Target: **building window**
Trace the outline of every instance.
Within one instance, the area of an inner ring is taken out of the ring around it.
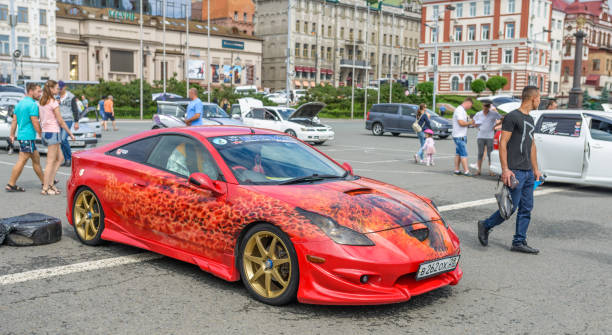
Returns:
[[[560,63],[559,61],[555,61],[554,70],[555,72],[559,72],[560,70]]]
[[[508,23],[506,23],[506,32],[505,37],[509,39],[515,38],[514,37],[514,32],[515,24],[512,22]]]
[[[344,48],[340,48],[339,53],[339,55],[341,59],[344,58]]]
[[[458,91],[459,89],[459,78],[455,76],[455,77],[452,78],[451,85],[451,90],[454,91]]]
[[[47,42],[46,38],[41,38],[40,41],[40,58],[47,58]]]
[[[485,0],[484,3],[484,9],[483,13],[485,16],[490,15],[491,11],[490,10],[490,0]]]
[[[247,12],[243,13],[243,21],[246,22],[247,22],[247,13],[245,13]]]
[[[480,64],[488,64],[489,62],[488,51],[481,51],[480,54]]]
[[[308,56],[308,44],[304,44],[303,47],[303,51],[302,56],[305,58],[309,57]]]
[[[513,63],[513,50],[509,49],[504,51],[504,63],[508,64]]]
[[[300,43],[296,43],[295,46],[295,55],[296,57],[300,57]]]
[[[10,52],[10,47],[9,36],[7,35],[0,35],[0,54],[4,55],[8,55]]]
[[[327,50],[327,59],[330,59],[331,61],[332,57],[332,50],[331,52],[332,48],[330,47],[328,47]]]
[[[562,29],[562,21],[560,20],[558,20],[557,25],[557,29]]]
[[[460,3],[456,5],[456,11],[455,9],[456,15],[456,17],[462,17],[463,15],[463,5],[464,4]]]
[[[515,0],[508,0],[508,12],[510,13],[514,13],[515,11]]]
[[[132,51],[116,50],[110,50],[110,71],[114,72],[118,72],[133,73],[134,71],[134,59]]]
[[[386,54],[383,53],[382,56],[382,64],[385,65],[386,65],[387,61],[386,63]]]
[[[18,45],[18,49],[22,51],[22,55],[26,57],[28,57],[30,56],[29,47],[29,37],[18,37],[17,39]]]
[[[234,13],[234,21],[238,21],[238,13],[236,10]]]
[[[460,65],[460,61],[461,57],[460,52],[453,52],[453,65]]]
[[[471,85],[473,78],[471,76],[467,76],[465,79],[464,90],[467,91],[471,91]]]
[[[374,32],[372,32],[371,37],[371,43],[374,44],[376,43],[376,33]]]
[[[434,5],[433,8],[433,17],[434,19],[438,17],[439,15],[439,7],[438,5]]]
[[[395,38],[395,46],[399,46],[400,42],[399,44],[399,35],[396,35]]]
[[[0,4],[0,21],[7,21],[8,19],[8,6],[4,4]]]
[[[538,1],[538,8],[537,6],[538,10],[537,9],[538,13],[538,17],[539,15],[541,18],[542,14],[542,2],[540,1]]]
[[[352,27],[349,31],[349,40],[353,41],[354,39],[354,33]]]
[[[489,40],[490,38],[490,27],[487,23],[487,25],[482,25],[481,32],[481,39],[484,40]]]
[[[469,13],[470,17],[472,17],[476,16],[476,2],[471,2],[470,4]]]
[[[568,44],[566,45],[565,56],[570,56],[571,54],[571,44]]]
[[[296,32],[299,33],[300,31],[300,20],[296,20]]]
[[[340,39],[344,39],[344,27],[341,27],[340,30]]]
[[[69,76],[70,80],[78,80],[78,55],[71,55],[73,54],[69,55]]]
[[[330,26],[332,25],[328,26],[328,37],[332,37],[332,26]]]
[[[325,47],[322,46],[321,49],[320,55],[321,59],[325,59]]]
[[[308,22],[304,21],[304,31],[302,32],[307,33],[308,33]]]
[[[599,71],[600,69],[600,60],[598,59],[594,59],[592,65],[593,63],[592,67],[593,71]]]
[[[431,53],[430,56],[430,63],[431,65],[435,65],[436,64],[436,60],[435,53]]]
[[[462,41],[462,26],[455,26],[455,42]]]
[[[39,24],[42,26],[46,26],[47,24],[47,14],[46,10],[42,9],[40,9],[39,14]]]
[[[553,85],[553,93],[557,93],[558,91],[558,82],[554,82]]]
[[[316,23],[313,22],[311,26],[312,28],[311,27],[311,32],[312,34],[316,33]]]
[[[561,42],[560,40],[556,40],[556,49],[559,50],[561,49],[561,45],[560,42]]]
[[[434,43],[432,42],[437,42],[437,38],[438,36],[437,32],[435,28],[432,28],[431,31],[431,42]]]
[[[466,53],[466,64],[471,65],[475,64],[474,63],[474,52],[472,51],[470,51]]]
[[[315,45],[311,45],[311,58],[316,58],[316,47]]]
[[[18,23],[28,23],[28,8],[26,7],[18,7],[17,20]]]
[[[470,25],[469,27],[468,25],[467,37],[468,41],[474,41],[475,39],[475,30],[476,26],[472,25]]]

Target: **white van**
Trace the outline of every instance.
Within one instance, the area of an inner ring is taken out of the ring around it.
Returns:
[[[247,85],[243,86],[237,86],[234,90],[235,93],[237,94],[244,95],[253,94],[257,92],[257,87],[254,85]]]

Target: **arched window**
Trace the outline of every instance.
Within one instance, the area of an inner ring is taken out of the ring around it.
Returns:
[[[481,78],[478,78],[486,82],[487,80],[486,76],[483,75],[479,77]]]
[[[459,78],[457,77],[453,77],[451,83],[451,90],[454,91],[458,91],[459,85]]]
[[[471,76],[467,76],[465,79],[465,83],[464,88],[465,91],[471,91],[471,85],[473,78]]]

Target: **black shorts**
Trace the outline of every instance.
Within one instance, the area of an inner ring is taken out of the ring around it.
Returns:
[[[477,140],[478,152],[478,159],[479,161],[483,159],[485,145],[487,149],[487,156],[490,162],[491,157],[491,153],[493,150],[493,139],[483,138],[478,138]]]
[[[35,140],[20,140],[19,142],[20,148],[20,152],[27,153],[33,153],[36,151],[37,151]]]

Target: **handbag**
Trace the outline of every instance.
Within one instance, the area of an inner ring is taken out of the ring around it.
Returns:
[[[420,118],[424,117],[423,116],[422,114],[421,117],[417,118],[415,122],[412,125],[412,129],[413,129],[415,133],[420,133],[422,131],[422,127],[419,124]]]
[[[511,196],[511,189],[503,183],[500,192],[495,194],[495,197],[497,201],[500,215],[505,221],[510,218],[515,210]],[[499,179],[498,184],[499,186]]]

